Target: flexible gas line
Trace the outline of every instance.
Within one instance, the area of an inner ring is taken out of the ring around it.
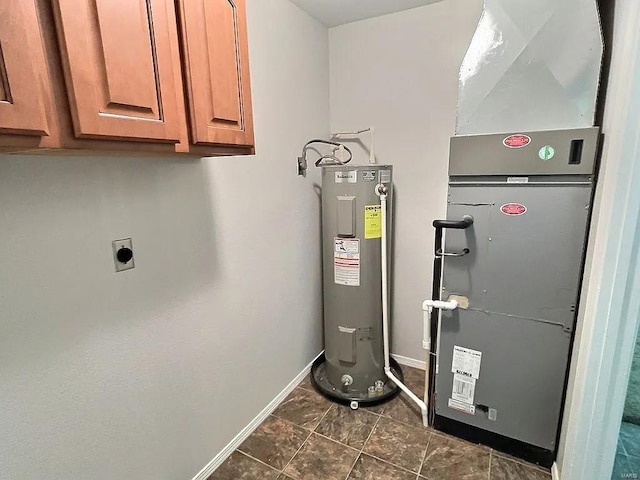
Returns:
[[[413,402],[417,404],[421,411],[424,426],[428,427],[428,409],[426,404],[418,397],[392,373],[390,366],[389,337],[388,302],[388,272],[387,249],[387,197],[388,191],[386,186],[381,183],[376,186],[376,194],[380,197],[381,213],[381,259],[382,281],[382,311],[384,358],[384,371],[387,377],[401,389]]]

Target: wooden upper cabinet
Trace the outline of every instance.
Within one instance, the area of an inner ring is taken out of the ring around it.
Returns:
[[[243,146],[252,146],[254,142],[249,72],[246,17],[244,0],[178,0],[180,11],[180,22],[184,60],[185,77],[191,125],[191,140],[196,145],[221,144]]]
[[[0,5],[0,133],[42,137],[48,135],[48,123],[45,109],[43,88],[46,84],[46,69],[36,8],[32,0],[1,0]]]
[[[245,0],[0,0],[0,151],[12,153],[40,150],[55,153],[103,151],[157,154],[231,155],[252,153],[254,144],[249,72]]]
[[[75,135],[79,138],[88,138],[177,143],[186,136],[186,132],[175,7],[174,0],[54,0],[54,10],[68,96]]]

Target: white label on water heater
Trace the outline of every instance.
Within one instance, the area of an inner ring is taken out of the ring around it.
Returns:
[[[339,285],[352,286],[360,286],[360,239],[349,239],[334,237],[334,282]]]
[[[368,182],[374,182],[376,179],[376,173],[375,169],[370,171],[363,171],[362,173],[363,181]]]
[[[474,400],[476,379],[468,377],[464,375],[454,374],[452,392],[451,399],[468,404],[473,404]]]
[[[480,368],[482,356],[482,352],[458,346],[454,346],[453,352],[452,369],[451,368],[452,373],[466,376],[477,380],[479,377]]]
[[[358,172],[354,170],[355,171],[341,172],[335,172],[335,183],[357,183],[357,174]]]

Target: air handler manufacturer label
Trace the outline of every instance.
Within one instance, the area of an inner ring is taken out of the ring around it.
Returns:
[[[347,286],[360,286],[360,239],[347,239],[334,237],[334,283]]]
[[[531,143],[531,139],[529,136],[522,134],[518,134],[514,135],[507,136],[503,141],[503,145],[506,147],[515,149],[519,148],[523,148],[527,146]]]
[[[365,239],[374,239],[381,238],[382,234],[382,213],[380,205],[367,205],[364,212],[365,218]]]
[[[507,203],[509,204],[502,205],[500,209],[503,214],[511,216],[519,216],[525,214],[527,211],[527,207],[521,204],[517,203]]]

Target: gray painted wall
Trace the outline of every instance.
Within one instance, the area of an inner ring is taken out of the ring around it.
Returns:
[[[286,0],[248,0],[248,8],[257,155],[249,158],[217,158],[194,161],[130,158],[0,157],[0,478],[188,480],[197,473],[290,382],[321,349],[319,200],[312,187],[318,171],[304,182],[295,176],[295,159],[307,138],[327,136],[329,123],[328,30]],[[111,240],[133,236],[136,269],[122,274],[114,274]]]
[[[450,0],[423,7],[341,26],[330,29],[331,127],[333,131],[358,129],[371,125],[376,127],[376,152],[379,163],[394,164],[395,209],[394,284],[392,302],[392,351],[402,356],[424,360],[424,351],[421,346],[422,330],[421,302],[431,296],[433,249],[433,219],[445,215],[449,137],[454,134],[456,112],[458,71],[482,10],[482,0]],[[354,144],[356,160],[366,163],[369,154]],[[362,141],[368,146],[369,138],[365,136]]]

